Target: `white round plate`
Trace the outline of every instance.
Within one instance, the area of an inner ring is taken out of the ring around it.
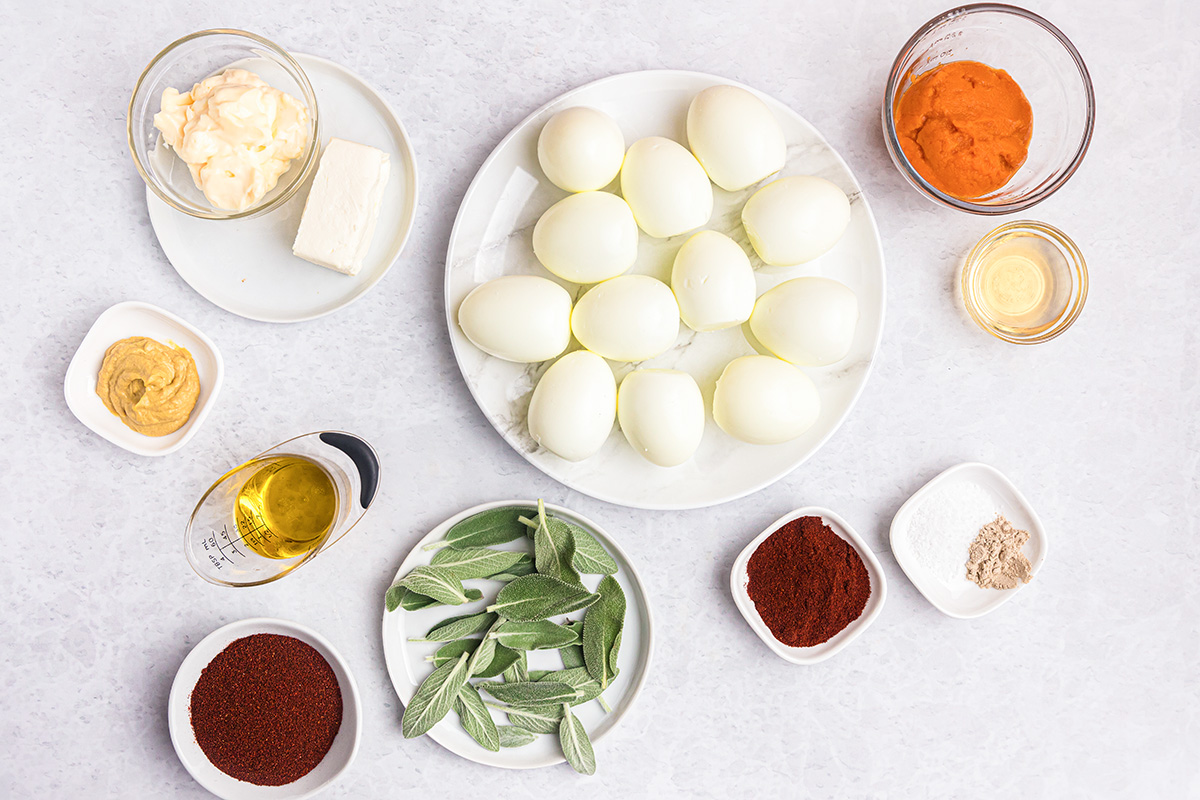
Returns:
[[[310,186],[303,187],[284,206],[262,216],[243,220],[202,220],[174,210],[146,189],[150,221],[166,256],[182,278],[201,295],[223,309],[246,318],[269,322],[299,322],[332,313],[362,296],[382,278],[400,254],[411,229],[417,202],[417,179],[415,157],[405,128],[387,102],[359,76],[326,59],[302,54],[293,54],[308,76],[317,94],[322,146],[333,136],[375,147],[390,155],[390,173],[372,243],[360,272],[352,277],[313,264],[292,255],[292,246]],[[271,65],[256,62],[244,65],[270,82]]]
[[[167,710],[169,733],[175,750],[186,770],[209,792],[226,800],[299,800],[310,797],[328,786],[351,765],[358,751],[362,729],[361,704],[357,686],[346,662],[327,640],[308,627],[287,620],[268,618],[250,618],[228,624],[212,632],[193,647],[180,665],[170,691]],[[326,756],[314,769],[294,782],[280,786],[260,786],[233,778],[211,763],[195,739],[190,720],[190,697],[201,673],[216,656],[235,640],[259,633],[277,634],[296,638],[315,648],[331,667],[338,681],[343,701],[342,723]]]
[[[882,334],[885,294],[884,262],[878,232],[868,204],[847,164],[808,122],[780,102],[756,91],[782,124],[788,144],[787,166],[775,177],[805,173],[827,178],[844,190],[851,200],[852,218],[843,239],[824,257],[788,270],[765,267],[755,256],[740,222],[741,207],[757,187],[728,193],[714,186],[714,211],[707,228],[724,232],[740,243],[756,268],[759,293],[795,276],[820,275],[840,280],[856,292],[861,314],[850,354],[831,367],[806,370],[819,389],[823,408],[817,423],[803,436],[779,446],[752,446],[733,439],[719,429],[709,415],[703,440],[694,458],[677,468],[659,468],[642,459],[615,429],[600,452],[584,462],[570,463],[539,447],[530,437],[525,419],[533,386],[550,363],[520,365],[489,357],[469,343],[456,322],[459,304],[476,285],[507,274],[535,274],[558,280],[539,264],[532,251],[532,229],[542,212],[567,194],[551,184],[538,167],[535,142],[546,119],[564,108],[586,104],[608,113],[621,125],[627,144],[651,134],[686,142],[686,110],[695,94],[714,84],[740,85],[716,76],[682,71],[645,71],[614,76],[572,90],[539,109],[512,130],[485,161],[468,190],[459,211],[449,244],[445,289],[448,324],[455,355],[470,391],[486,416],[507,442],[533,465],[569,487],[610,503],[649,509],[688,509],[723,503],[762,489],[795,469],[821,447],[844,421],[865,385]],[[698,380],[709,409],[716,380],[730,359],[755,352],[740,329],[695,334],[683,325],[674,349],[639,366],[685,370]],[[690,234],[658,241],[640,233],[638,261],[630,272],[648,274],[668,282],[675,254]],[[613,364],[619,379],[633,367],[629,364]],[[559,281],[577,298],[580,286]]]
[[[629,710],[644,685],[653,650],[651,613],[642,583],[629,558],[604,530],[586,518],[564,508],[546,504],[547,513],[583,527],[595,536],[619,565],[615,577],[627,598],[627,610],[618,659],[619,676],[603,695],[613,710],[606,714],[596,700],[573,707],[572,712],[583,722],[593,743],[598,744]],[[407,705],[421,682],[433,671],[425,658],[434,653],[443,643],[409,642],[409,638],[421,638],[434,624],[447,617],[483,611],[502,586],[491,580],[471,580],[465,585],[483,590],[483,600],[458,606],[440,606],[414,611],[384,611],[382,628],[385,659],[390,679],[401,701]],[[450,751],[476,763],[511,769],[533,769],[564,762],[556,735],[545,734],[523,747],[490,752],[474,741],[462,727],[453,710],[426,735]],[[401,564],[393,583],[417,566],[429,564],[434,552],[422,549],[428,544],[441,540],[453,525],[485,510],[508,506],[536,506],[536,501],[510,500],[483,504],[467,510],[438,525],[414,547]],[[533,651],[528,656],[530,669],[562,669],[562,663],[557,651]],[[519,540],[495,549],[532,549],[529,540]],[[603,747],[597,747],[598,772],[620,765],[607,766]],[[593,591],[601,576],[583,575],[584,584]],[[497,724],[506,724],[502,714],[492,712]],[[579,611],[569,617],[579,619]]]

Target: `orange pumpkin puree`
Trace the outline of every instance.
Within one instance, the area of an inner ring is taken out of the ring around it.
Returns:
[[[1032,132],[1032,109],[1020,87],[1007,72],[973,61],[956,61],[941,65],[919,76],[896,103],[894,119],[902,150],[917,172],[929,183],[944,193],[963,199],[979,198],[1003,187],[1026,160]]]

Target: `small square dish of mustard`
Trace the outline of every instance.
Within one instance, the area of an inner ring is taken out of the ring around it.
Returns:
[[[71,361],[63,384],[67,405],[79,420],[105,439],[129,451],[146,456],[166,455],[183,447],[199,429],[219,391],[223,378],[223,360],[213,341],[196,328],[168,311],[146,303],[131,301],[112,306],[97,318]]]

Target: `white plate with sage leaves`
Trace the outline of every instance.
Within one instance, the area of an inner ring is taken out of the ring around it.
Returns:
[[[651,613],[642,583],[627,555],[601,527],[564,507],[514,500],[487,503],[461,512],[432,529],[404,559],[387,594],[382,625],[385,660],[393,686],[406,708],[400,725],[407,739],[426,733],[444,748],[474,762],[510,769],[540,768],[568,761],[576,770],[589,774],[605,763],[604,747],[593,748],[623,719],[643,687],[653,650]]]

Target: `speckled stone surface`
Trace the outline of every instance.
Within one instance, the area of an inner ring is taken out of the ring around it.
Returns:
[[[1200,11],[1180,0],[1144,4],[1040,2],[1035,6],[1078,44],[1097,84],[1099,118],[1091,153],[1071,183],[1030,215],[1065,229],[1088,255],[1093,285],[1084,314],[1066,336],[1032,349],[1006,345],[974,329],[955,297],[954,276],[966,251],[993,223],[935,207],[917,196],[889,163],[878,127],[878,106],[887,69],[900,45],[946,2],[570,4],[558,3],[195,3],[185,5],[120,2],[7,3],[0,11],[0,240],[3,244],[0,524],[6,549],[0,576],[0,797],[204,797],[176,759],[166,731],[166,698],[176,668],[193,643],[224,622],[259,615],[298,619],[329,637],[354,668],[366,707],[362,749],[352,770],[322,797],[497,796],[895,797],[1066,796],[1179,797],[1200,795],[1200,589],[1200,343],[1196,331],[1200,148]],[[866,392],[846,424],[809,463],[765,491],[714,509],[676,514],[627,510],[574,494],[530,467],[489,425],[468,394],[451,353],[442,307],[443,260],[456,207],[484,157],[527,112],[571,87],[612,73],[658,66],[716,72],[757,87],[797,108],[846,157],[873,205],[888,261],[888,305],[884,343]],[[400,261],[370,295],[335,315],[290,327],[242,321],[199,298],[168,265],[148,224],[144,192],[125,147],[124,108],[141,67],[172,38],[213,25],[250,28],[295,50],[328,57],[369,78],[400,111],[417,149],[423,194],[415,231]],[[404,741],[379,642],[380,597],[405,552],[427,529],[461,509],[487,500],[538,495],[578,510],[611,530],[639,565],[655,608],[658,644],[650,679],[636,708],[599,748],[600,774],[588,780],[560,767],[516,774],[467,763],[426,740]],[[197,579],[182,556],[183,526],[198,495],[223,469],[293,434],[324,428],[352,429],[374,442],[385,463],[379,504],[352,535],[287,580],[255,589],[221,589]],[[68,360],[97,314],[121,299],[147,299],[187,318],[214,338],[226,357],[226,385],[205,426],[184,450],[160,460],[133,456],[90,433],[67,412],[61,389]],[[785,511],[810,503],[831,507],[857,528],[878,555],[892,585],[882,615],[853,646],[819,667],[793,667],[773,655],[741,620],[728,593],[728,570],[743,544]],[[887,525],[904,498],[939,471],[962,460],[983,460],[1009,475],[1039,511],[1051,538],[1049,559],[1032,584],[991,616],[963,622],[939,614],[906,580],[888,551]]]

